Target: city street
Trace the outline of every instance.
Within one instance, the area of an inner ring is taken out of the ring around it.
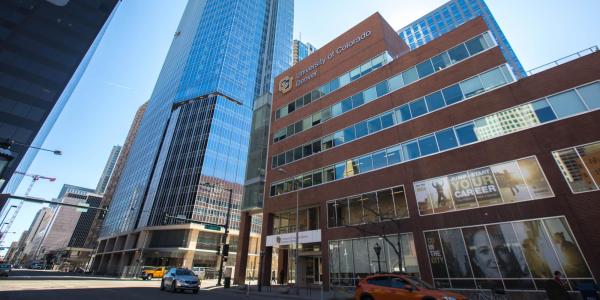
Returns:
[[[138,299],[142,300],[157,299],[177,299],[196,298],[222,300],[238,299],[240,294],[211,291],[211,286],[205,287],[196,295],[190,292],[176,294],[159,290],[160,280],[145,281],[83,276],[76,276],[64,273],[32,270],[13,270],[9,278],[0,278],[0,299],[6,300],[39,299],[81,300],[110,299]],[[260,299],[252,296],[248,297],[242,296],[246,299]]]

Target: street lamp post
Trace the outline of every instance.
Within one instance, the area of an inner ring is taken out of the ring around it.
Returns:
[[[8,208],[7,212],[0,223],[0,224],[4,224],[4,222],[6,218],[10,213],[10,211],[12,208],[16,208],[18,206],[16,205],[12,205]]]
[[[378,273],[381,273],[380,255],[382,249],[380,245],[377,242],[374,247],[374,250],[377,257],[378,269]]]
[[[298,295],[300,294],[299,285],[299,189],[297,189],[296,192],[296,217],[295,236],[296,234],[295,241],[295,286],[296,294]],[[276,170],[284,174],[288,173],[282,168],[280,168]]]

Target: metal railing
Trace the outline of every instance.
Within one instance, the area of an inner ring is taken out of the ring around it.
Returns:
[[[598,46],[594,46],[587,48],[577,52],[550,62],[532,69],[526,72],[528,76],[529,76],[554,67],[581,57],[587,55],[591,54],[599,50]]]

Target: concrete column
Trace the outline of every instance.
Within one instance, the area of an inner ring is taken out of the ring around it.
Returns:
[[[185,254],[184,255],[183,260],[182,267],[191,269],[193,267],[193,263],[194,257],[197,241],[199,234],[201,234],[199,230],[193,229],[191,229],[188,236],[188,243],[187,248],[193,250],[187,250]]]
[[[239,235],[238,240],[236,260],[236,264],[234,279],[234,284],[244,284],[246,277],[248,260],[248,256],[250,240],[251,224],[252,216],[247,212],[241,212]]]

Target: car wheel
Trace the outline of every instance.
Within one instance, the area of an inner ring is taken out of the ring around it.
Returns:
[[[153,276],[152,274],[148,274],[147,277],[148,280],[150,280],[154,277]]]
[[[193,292],[194,294],[198,294],[199,290],[200,289],[194,289]]]
[[[364,295],[359,299],[364,300],[373,300],[373,298],[369,295]]]
[[[171,292],[175,293],[177,291],[176,286],[176,282],[174,279],[171,283]]]
[[[164,281],[165,280],[161,280],[160,290],[163,291],[165,290]]]

